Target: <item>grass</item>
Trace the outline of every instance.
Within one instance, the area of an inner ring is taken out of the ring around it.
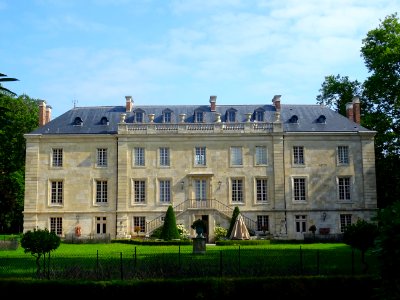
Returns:
[[[360,262],[360,253],[351,249],[348,245],[340,243],[240,245],[223,246],[207,245],[205,255],[193,254],[193,246],[158,246],[125,244],[121,243],[97,244],[69,244],[61,243],[60,247],[51,253],[51,264],[54,276],[59,276],[71,278],[88,277],[99,277],[108,279],[138,277],[146,277],[231,276],[299,275],[350,275],[363,273],[363,266]],[[20,277],[31,278],[35,276],[35,258],[29,253],[25,253],[21,246],[16,250],[0,250],[0,278]],[[368,273],[377,273],[377,263],[373,253],[369,252],[366,257],[370,265]]]

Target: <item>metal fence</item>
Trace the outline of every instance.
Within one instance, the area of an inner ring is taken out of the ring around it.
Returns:
[[[92,257],[76,255],[72,256],[59,255],[55,253],[46,258],[46,263],[37,274],[35,259],[29,255],[23,258],[7,257],[0,259],[0,273],[2,277],[24,277],[58,279],[114,280],[121,280],[155,278],[236,277],[267,276],[324,275],[343,275],[376,274],[378,269],[377,262],[374,256],[366,255],[368,270],[361,262],[361,254],[357,251],[347,252],[337,251],[327,251],[304,249],[300,247],[296,249],[273,250],[269,249],[248,249],[241,247],[215,251],[208,251],[204,254],[194,254],[189,247],[173,246],[167,246],[162,253],[142,253],[139,247],[134,247],[132,252],[128,253],[118,252],[102,254],[98,251]]]

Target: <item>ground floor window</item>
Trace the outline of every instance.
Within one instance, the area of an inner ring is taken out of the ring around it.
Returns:
[[[258,215],[257,218],[257,229],[258,231],[262,231],[264,232],[269,231],[269,216],[267,215]]]
[[[140,231],[138,232],[145,233],[146,228],[145,225],[145,217],[143,216],[136,216],[134,217],[133,218],[133,224],[136,232],[137,232],[136,229],[138,227],[140,227]]]
[[[351,225],[351,219],[352,215],[350,214],[341,214],[340,217],[340,231],[343,233],[345,230],[347,226]]]
[[[106,217],[96,217],[96,233],[99,234],[106,234],[107,232],[107,221]]]
[[[58,235],[62,235],[62,218],[60,217],[53,217],[51,218],[50,219],[50,232],[53,232],[57,234]]]
[[[306,215],[296,215],[295,218],[295,229],[297,233],[304,233],[308,230],[306,230],[307,226],[306,221]]]

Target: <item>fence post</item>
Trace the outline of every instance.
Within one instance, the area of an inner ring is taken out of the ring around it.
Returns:
[[[302,276],[303,272],[303,264],[302,249],[300,245],[300,253],[299,251],[300,257],[300,273]]]
[[[220,250],[220,275],[222,278],[222,250]]]
[[[120,268],[121,280],[123,280],[123,265],[122,252],[120,252]]]

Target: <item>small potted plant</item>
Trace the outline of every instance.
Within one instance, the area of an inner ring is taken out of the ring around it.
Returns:
[[[197,237],[203,237],[203,234],[206,229],[206,224],[204,220],[198,219],[196,220],[195,220],[191,226],[192,229],[196,229],[195,230],[197,234]]]

